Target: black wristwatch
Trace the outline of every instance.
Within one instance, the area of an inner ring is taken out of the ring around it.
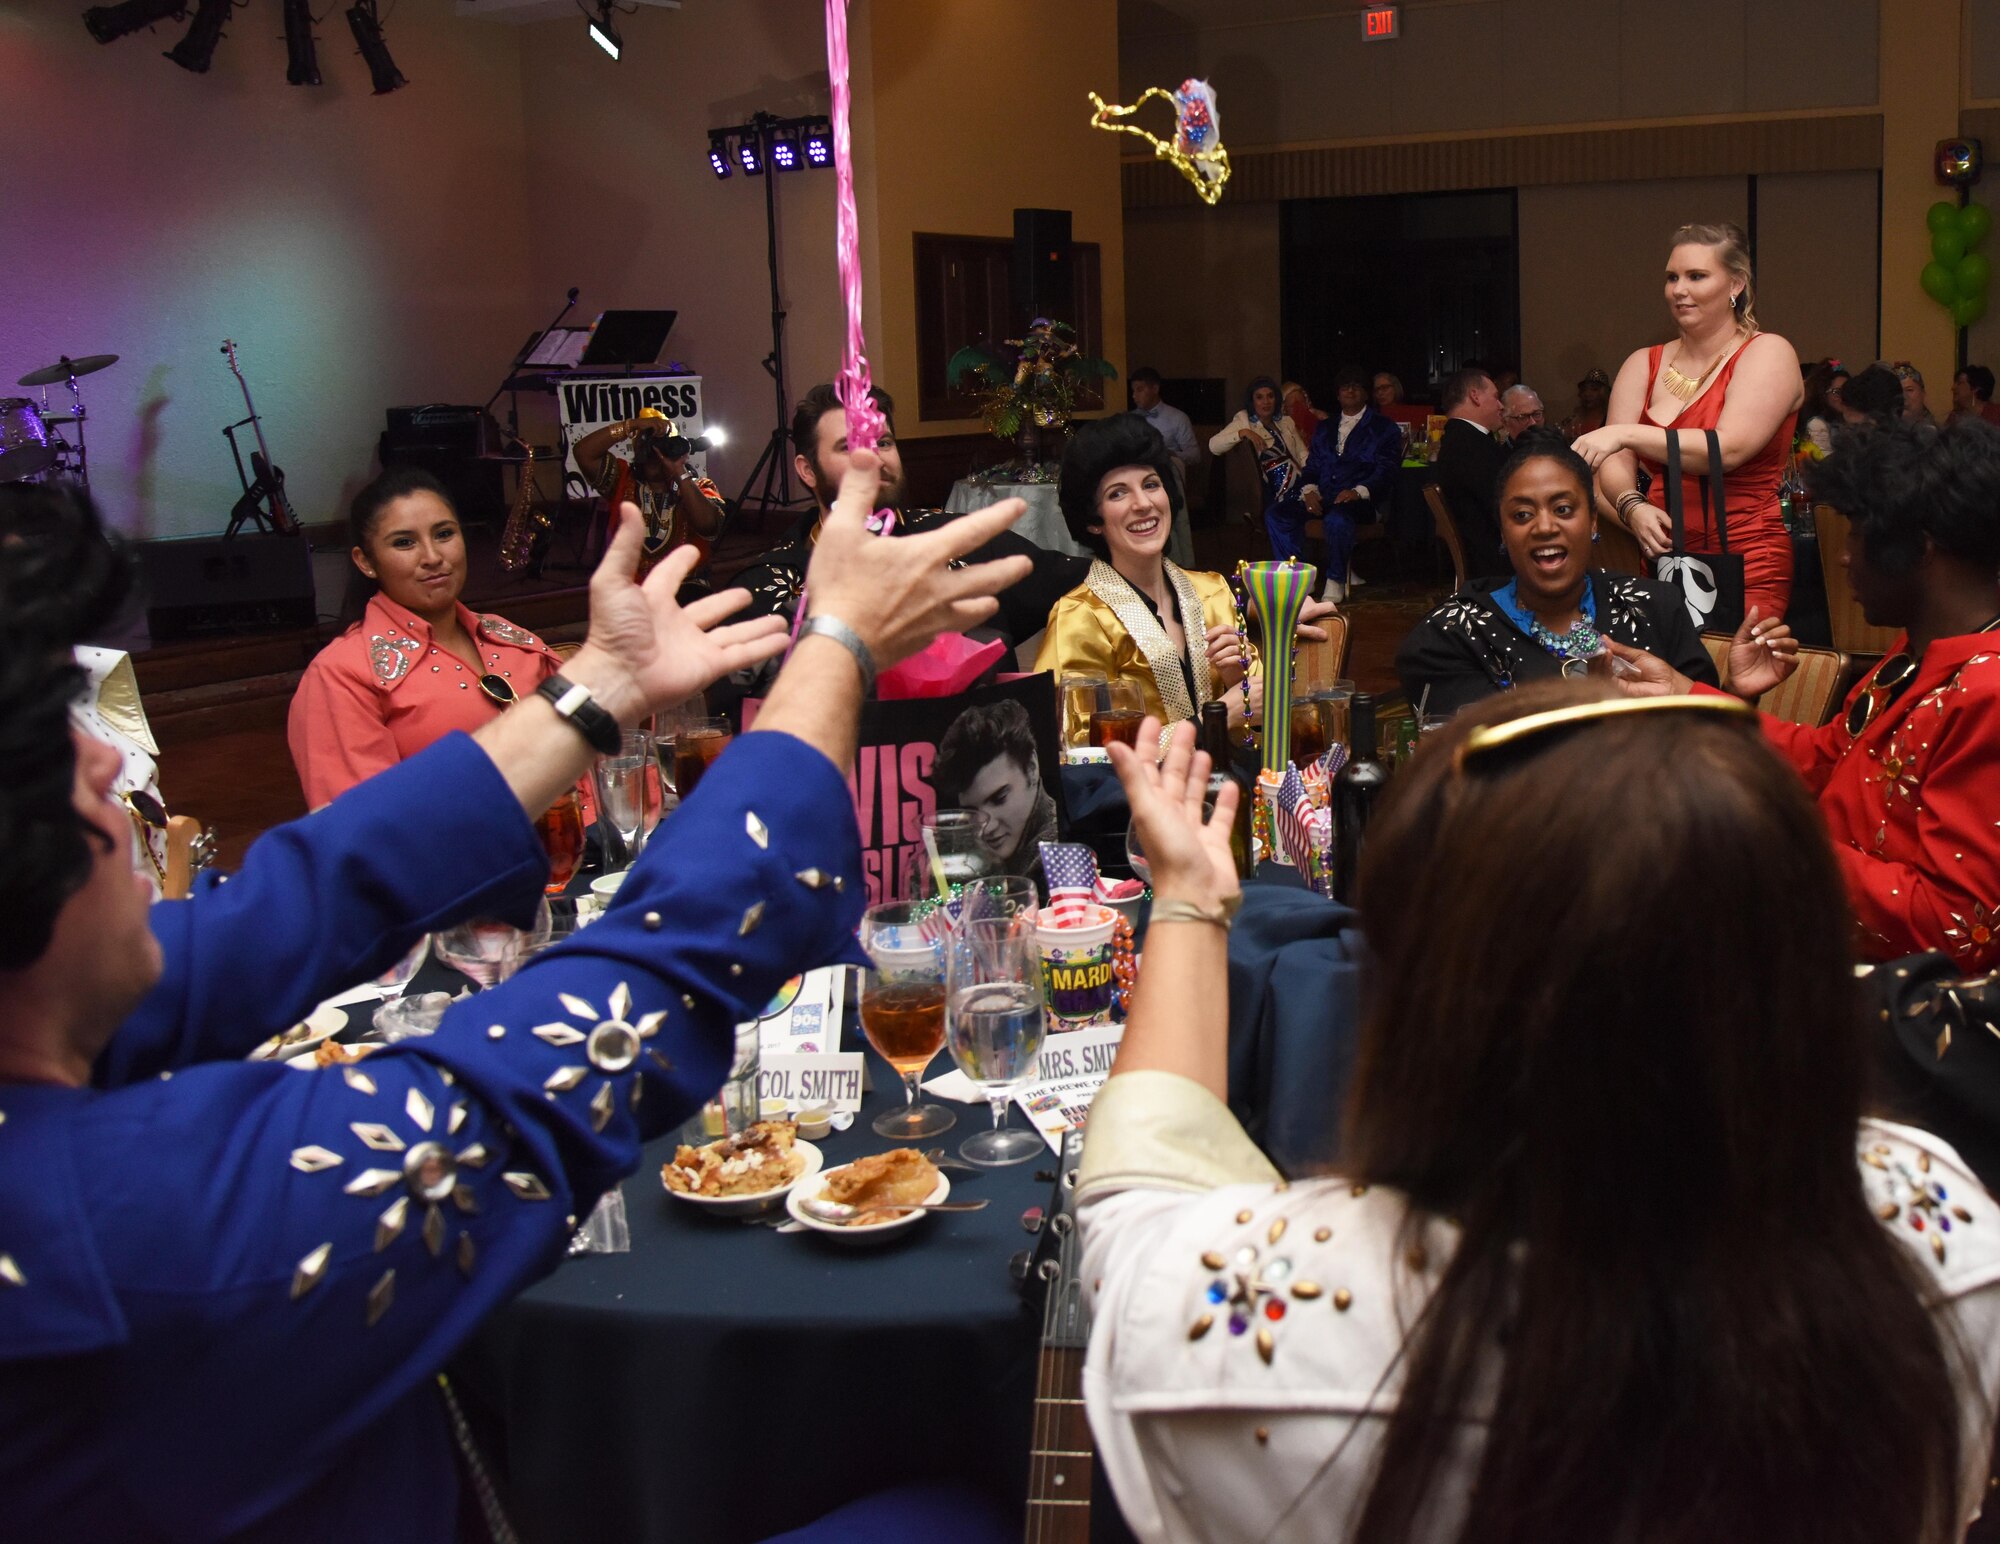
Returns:
[[[537,689],[537,694],[549,700],[558,716],[570,724],[598,753],[609,756],[617,754],[621,747],[621,731],[614,717],[597,702],[587,687],[571,682],[559,672],[545,679]]]

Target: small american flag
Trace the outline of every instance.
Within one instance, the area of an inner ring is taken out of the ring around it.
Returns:
[[[1041,858],[1049,896],[1050,921],[1057,927],[1078,925],[1085,920],[1092,905],[1098,881],[1095,853],[1082,843],[1040,843]]]

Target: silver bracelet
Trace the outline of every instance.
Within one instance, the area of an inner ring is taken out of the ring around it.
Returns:
[[[862,674],[864,695],[872,693],[875,687],[878,671],[877,664],[869,647],[855,630],[836,618],[822,614],[810,618],[799,633],[801,638],[815,635],[824,636],[847,650],[854,659]]]

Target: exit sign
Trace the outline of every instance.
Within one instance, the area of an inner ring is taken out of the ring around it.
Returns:
[[[1370,7],[1363,12],[1364,39],[1370,41],[1391,39],[1399,36],[1399,5]]]

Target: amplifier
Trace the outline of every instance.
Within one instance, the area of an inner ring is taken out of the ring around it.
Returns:
[[[317,611],[311,551],[304,539],[260,535],[231,538],[204,538],[148,541],[137,544],[148,599],[146,620],[153,639],[158,643],[222,634],[309,628],[316,623]]]
[[[437,443],[475,434],[482,409],[471,405],[426,404],[388,408],[385,415],[387,433],[392,437]]]

